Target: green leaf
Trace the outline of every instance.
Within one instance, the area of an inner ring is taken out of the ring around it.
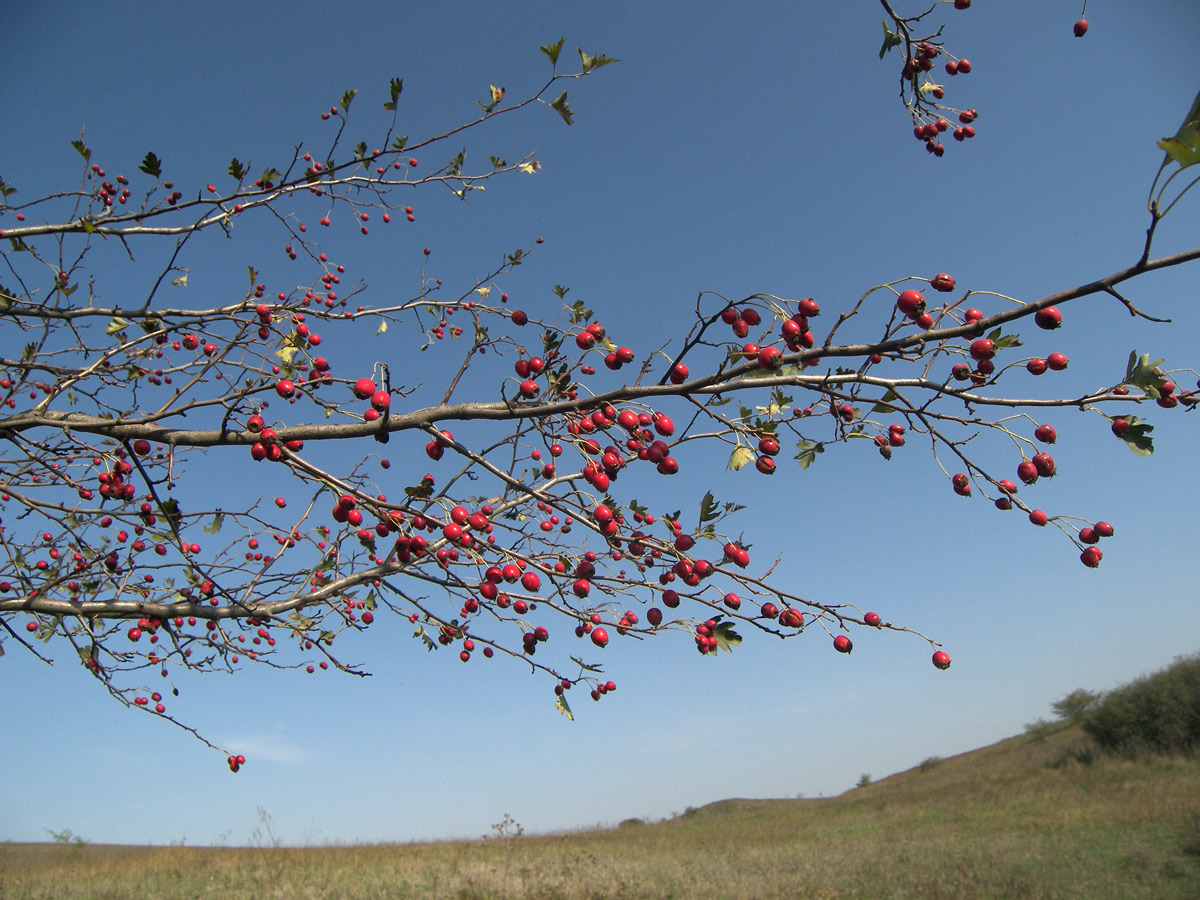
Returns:
[[[565,35],[555,43],[541,46],[540,50],[549,58],[553,65],[556,65],[560,53],[565,43]]]
[[[581,60],[583,73],[586,74],[594,69],[619,61],[619,60],[600,54],[594,56],[586,53],[580,48],[576,48]]]
[[[114,317],[106,327],[105,331],[106,335],[112,335],[120,332],[133,323],[121,317]]]
[[[885,33],[884,41],[878,57],[882,60],[886,54],[893,47],[902,44],[902,38],[898,33],[892,32],[889,28],[886,20],[883,20],[883,29]]]
[[[564,90],[561,95],[549,104],[552,108],[556,110],[568,125],[572,124],[573,113],[567,101],[567,91]]]
[[[367,154],[367,144],[364,142],[359,142],[354,149],[353,158],[363,162]]]
[[[575,663],[584,671],[596,674],[602,674],[603,670],[602,666],[584,663],[581,659],[571,656],[571,661]]]
[[[347,113],[351,103],[357,94],[357,90],[346,90],[343,94],[340,101],[340,105],[344,113]]]
[[[1153,430],[1153,426],[1148,424],[1143,420],[1136,417],[1127,417],[1126,420],[1130,426],[1126,432],[1118,437],[1124,440],[1131,451],[1136,455],[1145,457],[1153,454],[1153,443],[1149,433]]]
[[[264,183],[277,181],[282,177],[281,173],[273,167],[268,167],[264,169],[260,180]]]
[[[157,179],[161,177],[161,160],[152,152],[147,152],[139,168],[139,170]]]
[[[403,149],[407,143],[408,135],[398,136],[394,138],[391,145],[392,149],[398,151]]]
[[[733,471],[737,471],[754,461],[755,455],[750,448],[740,444],[732,451],[728,464],[728,468]]]
[[[1157,146],[1164,151],[1169,159],[1180,164],[1181,168],[1186,168],[1200,161],[1200,132],[1198,132],[1194,143],[1188,144],[1176,138],[1165,138],[1157,142]]]
[[[296,346],[285,343],[275,351],[273,355],[278,359],[286,366],[291,367],[298,349]]]
[[[224,515],[221,511],[214,514],[212,522],[202,530],[206,534],[215,534],[219,533],[223,524]]]
[[[896,411],[896,407],[892,406],[889,401],[899,400],[899,396],[890,388],[885,395],[877,402],[870,412],[874,413],[887,413]]]
[[[397,102],[403,90],[403,79],[393,77],[390,80],[390,100],[384,104],[385,110],[396,110]]]
[[[1165,151],[1168,159],[1179,163],[1183,169],[1200,161],[1200,93],[1198,93],[1184,121],[1174,136],[1158,141],[1157,145]]]
[[[228,174],[236,180],[241,181],[248,173],[248,163],[245,167],[235,156],[231,161],[227,169]]]
[[[815,461],[816,455],[824,452],[824,448],[823,443],[801,440],[797,446],[798,452],[795,457],[799,462],[802,469],[806,469]]]
[[[0,179],[0,197],[5,197],[18,192],[16,188]]]
[[[583,301],[577,301],[568,308],[571,315],[571,324],[575,325],[584,322],[590,322],[593,316],[593,311],[584,304]]]
[[[97,228],[89,218],[85,217],[80,220],[85,233],[90,234],[96,233]]]
[[[738,633],[733,630],[734,626],[733,622],[720,622],[715,626],[713,635],[716,639],[718,648],[727,652],[732,652],[732,648],[742,642],[742,638]]]
[[[430,476],[425,476],[417,485],[404,488],[406,496],[416,499],[423,499],[432,496],[434,482]]]
[[[165,517],[177,530],[182,520],[182,512],[177,501],[173,498],[168,498],[161,503],[161,510]]]
[[[556,697],[555,708],[562,714],[566,716],[569,720],[573,721],[574,717],[564,694],[557,694]]]
[[[248,266],[248,270],[250,283],[252,289],[257,283],[258,279],[258,273],[252,266]]]
[[[993,341],[998,349],[1008,348],[1021,346],[1021,342],[1018,335],[1006,335],[1002,334],[1001,328],[998,327],[986,336]]]
[[[429,652],[436,650],[438,646],[435,641],[431,639],[422,626],[418,625],[413,637],[421,638],[426,648]]]
[[[1132,384],[1144,390],[1148,396],[1157,400],[1161,395],[1159,389],[1167,379],[1160,367],[1165,360],[1160,358],[1151,362],[1149,354],[1144,354],[1139,357],[1135,348],[1130,355],[1127,365],[1127,370],[1124,383]]]
[[[719,519],[720,515],[718,508],[718,504],[715,500],[711,491],[705,494],[701,501],[699,520],[701,524]]]
[[[91,152],[89,148],[84,144],[82,140],[71,140],[71,145],[85,160],[85,162],[90,162],[90,156]]]

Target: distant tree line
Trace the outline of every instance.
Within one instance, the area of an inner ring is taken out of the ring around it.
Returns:
[[[1200,654],[1179,658],[1166,669],[1143,677],[1103,694],[1099,694],[1079,689],[1051,705],[1059,719],[1080,722],[1084,730],[1103,752],[1126,756],[1148,753],[1193,754],[1200,751]]]

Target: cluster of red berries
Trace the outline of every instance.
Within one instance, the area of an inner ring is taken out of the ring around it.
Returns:
[[[119,189],[109,181],[103,181],[96,190],[97,197],[105,207],[111,207],[114,203],[125,204],[131,195],[131,191],[127,186],[129,181],[122,175],[116,175],[117,184],[123,186]],[[91,171],[94,177],[104,178],[105,171],[96,164],[92,164]]]

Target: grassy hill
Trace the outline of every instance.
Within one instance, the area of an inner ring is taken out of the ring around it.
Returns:
[[[1005,900],[1009,898],[1102,900],[1196,900],[1200,895],[1200,758],[1159,756],[1123,760],[1099,754],[1078,726],[1058,724],[948,759],[936,760],[833,798],[806,800],[724,800],[656,825],[631,821],[613,829],[553,836],[498,838],[475,842],[282,849],[154,848],[0,844],[0,896],[4,898],[324,898],[529,898],[533,900],[605,900],[609,898],[871,898],[875,900]]]

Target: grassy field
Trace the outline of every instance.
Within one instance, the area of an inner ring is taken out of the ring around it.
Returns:
[[[725,800],[658,824],[627,823],[606,831],[429,844],[298,848],[140,848],[57,844],[0,844],[0,898],[172,898],[238,900],[281,898],[528,898],[532,900],[602,900],[608,898],[870,898],[874,900],[985,900],[1079,898],[1089,900],[1200,899],[1200,758],[1152,757],[1131,761],[1098,756],[1078,728],[1058,725],[946,760],[928,760],[918,767],[834,798],[815,800]]]

